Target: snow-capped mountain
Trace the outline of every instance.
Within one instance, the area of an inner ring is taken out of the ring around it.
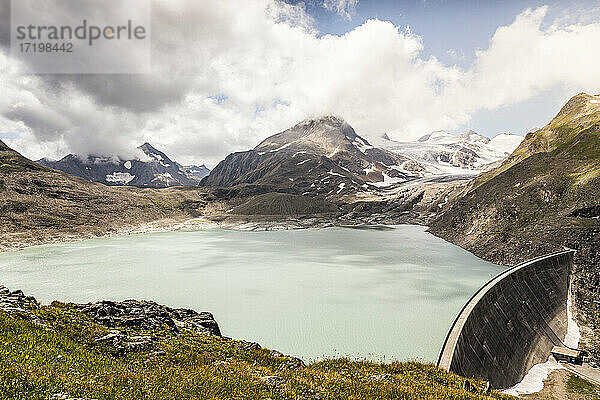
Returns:
[[[94,156],[81,157],[73,154],[69,154],[60,160],[55,161],[44,158],[37,161],[42,165],[84,178],[94,182],[98,182],[110,185],[121,185],[157,188],[175,186],[195,186],[199,184],[200,180],[211,172],[204,166],[183,166],[172,160],[165,154],[148,143],[145,143],[139,147],[140,157],[126,160],[116,157]]]
[[[444,131],[437,131],[423,136],[416,141],[404,142],[391,140],[387,135],[369,139],[375,145],[411,159],[421,164],[429,174],[444,174],[472,172],[474,175],[496,166],[509,156],[523,140],[522,136],[507,134],[500,134],[492,138],[488,138],[473,131],[469,130],[459,135],[454,135]]]
[[[327,116],[303,121],[293,127],[266,139],[252,150],[231,154],[214,168],[210,175],[201,181],[204,186],[234,186],[244,184],[250,184],[274,190],[309,195],[343,196],[349,194],[380,187],[389,187],[395,184],[409,181],[422,176],[425,172],[423,166],[405,156],[374,146],[355,132],[353,128],[342,119],[332,116]]]
[[[205,177],[210,174],[210,170],[205,165],[197,166],[193,165],[185,166],[178,164],[180,168],[186,175],[190,179],[200,181]]]

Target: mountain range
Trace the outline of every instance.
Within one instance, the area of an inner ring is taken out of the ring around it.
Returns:
[[[412,142],[391,141],[386,135],[368,140],[358,135],[350,125],[334,115],[319,118],[305,120],[289,129],[269,137],[251,150],[230,154],[211,171],[205,166],[184,166],[174,161],[147,142],[138,148],[140,155],[132,160],[118,157],[93,155],[81,156],[70,154],[59,160],[39,159],[39,164],[93,181],[114,186],[160,187],[204,185],[230,187],[241,185],[261,187],[260,191],[278,190],[297,194],[335,197],[392,188],[425,176],[458,174],[462,176],[475,175],[494,166],[507,157],[522,140],[522,136],[502,134],[491,139],[469,130],[458,136],[442,131],[434,132]]]
[[[471,130],[468,130],[459,135],[454,135],[444,131],[437,131],[423,136],[416,141],[409,142],[392,140],[386,135],[369,139],[374,145],[402,155],[416,161],[430,174],[447,174],[466,173],[470,172],[474,175],[497,166],[514,151],[523,139],[523,136],[508,134],[499,134],[490,139]]]
[[[350,196],[359,193],[366,193],[383,189],[388,190],[408,182],[431,175],[466,174],[475,175],[492,163],[502,161],[519,144],[523,137],[512,135],[500,135],[492,139],[482,136],[470,131],[460,136],[437,132],[424,136],[416,142],[395,142],[384,136],[373,142],[359,136],[347,122],[335,116],[327,116],[303,121],[293,127],[268,138],[251,150],[230,154],[200,183],[205,186],[225,186],[250,185],[267,187],[292,193],[314,196],[323,195],[330,197]]]
[[[91,181],[113,186],[129,186],[158,188],[176,186],[197,186],[204,177],[211,172],[205,165],[199,166],[184,166],[172,160],[164,153],[158,150],[147,142],[137,148],[141,155],[137,158],[124,160],[118,157],[94,156],[95,155],[81,156],[70,154],[59,160],[55,161],[44,158],[36,161],[45,166],[87,179]]]

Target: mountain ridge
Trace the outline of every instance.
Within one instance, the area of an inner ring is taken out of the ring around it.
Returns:
[[[600,120],[600,96],[595,96],[582,92],[572,97],[561,109],[557,114],[548,124],[541,128],[528,132],[524,139],[521,143],[507,159],[503,162],[501,167],[491,171],[478,177],[474,183],[475,187],[490,179],[500,173],[530,156],[539,153],[547,153],[552,151],[566,142],[571,140],[574,133],[578,131],[573,124],[575,120],[579,124],[590,126]]]
[[[150,144],[146,142],[136,149],[142,152],[141,157],[130,159],[123,159],[119,157],[109,157],[97,155],[90,155],[86,157],[70,154],[59,160],[39,159],[38,163],[48,167],[81,177],[93,182],[98,182],[108,185],[119,185],[155,188],[177,186],[197,186],[201,180],[211,171],[204,166],[184,166],[170,159],[167,155]]]
[[[490,169],[510,155],[523,139],[523,136],[502,133],[490,138],[479,134],[470,129],[458,135],[454,135],[445,131],[437,131],[421,136],[417,141],[409,142],[390,140],[388,136],[372,138],[373,144],[377,146],[407,157],[420,164],[430,174],[470,173],[474,176],[483,171]]]

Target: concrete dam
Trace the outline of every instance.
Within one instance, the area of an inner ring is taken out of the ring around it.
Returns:
[[[455,320],[447,336],[438,359],[438,366],[466,377],[478,377],[489,381],[494,388],[508,388],[519,382],[533,365],[547,360],[553,345],[561,345],[567,329],[567,298],[574,251],[570,250],[537,258],[508,269],[491,280],[475,293],[463,308]]]

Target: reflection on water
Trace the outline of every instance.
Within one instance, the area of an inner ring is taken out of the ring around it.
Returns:
[[[129,298],[150,299],[176,307],[187,307],[214,313],[224,335],[258,342],[265,346],[301,357],[306,360],[336,356],[387,361],[399,359],[419,359],[434,361],[452,320],[474,291],[503,268],[479,259],[467,252],[425,232],[425,228],[417,226],[399,226],[355,229],[335,228],[316,230],[250,232],[226,230],[160,233],[92,240],[76,243],[40,246],[13,253],[0,254],[0,283],[14,290],[18,288],[46,303],[56,299],[79,302]]]

